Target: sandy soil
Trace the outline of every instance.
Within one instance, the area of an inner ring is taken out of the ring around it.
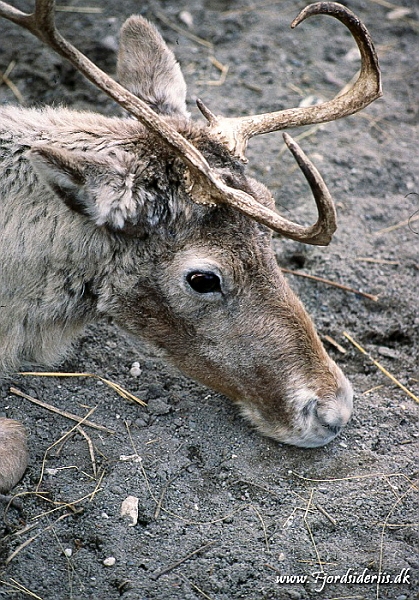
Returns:
[[[320,168],[336,200],[340,226],[329,248],[308,247],[273,239],[281,266],[327,278],[379,297],[377,301],[299,277],[288,276],[316,322],[320,334],[338,341],[345,353],[328,344],[328,351],[350,377],[356,392],[354,416],[342,435],[323,449],[303,450],[278,444],[256,434],[227,399],[183,377],[148,350],[106,322],[88,329],[61,370],[94,373],[116,381],[149,403],[147,408],[127,402],[98,380],[16,377],[0,384],[0,413],[23,420],[30,431],[31,462],[23,481],[15,490],[22,509],[9,508],[1,521],[0,598],[167,600],[293,599],[334,598],[413,600],[419,593],[418,418],[418,403],[390,380],[342,335],[345,330],[406,387],[419,396],[418,232],[419,190],[419,99],[418,56],[419,10],[416,0],[400,0],[396,5],[411,10],[404,13],[385,0],[347,0],[347,4],[366,23],[376,43],[383,73],[384,98],[359,114],[335,123],[293,132]],[[138,11],[156,22],[178,56],[188,83],[191,112],[198,118],[193,99],[199,95],[216,112],[235,115],[295,106],[308,97],[332,98],[359,68],[351,39],[342,25],[326,17],[313,18],[292,32],[288,25],[305,2],[257,2],[259,9],[248,0],[183,0],[71,2],[66,4],[97,6],[99,14],[62,13],[57,16],[62,31],[103,68],[114,73],[118,29],[126,17]],[[0,71],[16,61],[9,76],[27,105],[60,103],[111,114],[115,104],[96,91],[70,67],[12,24],[1,22]],[[309,194],[289,155],[283,152],[281,134],[272,134],[251,142],[249,171],[267,184],[278,199],[278,208],[300,222],[314,216]],[[84,427],[88,438],[78,433],[47,451],[74,424],[9,392],[12,385],[41,400],[82,416],[95,406],[91,419],[115,431],[111,434]],[[121,503],[130,495],[139,498],[139,520],[133,528],[120,515]],[[17,103],[17,97],[7,85],[0,85],[0,103]],[[225,78],[211,60],[212,56],[229,70]],[[135,360],[142,366],[139,378],[129,374]],[[189,30],[183,10],[193,19]],[[211,49],[191,35],[211,42]]]

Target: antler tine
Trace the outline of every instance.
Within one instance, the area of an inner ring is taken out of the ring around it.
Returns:
[[[318,171],[294,140],[285,132],[283,136],[285,142],[292,153],[309,184],[315,200],[318,211],[318,220],[314,225],[305,227],[281,217],[278,213],[257,202],[251,197],[243,192],[229,188],[221,182],[218,188],[223,189],[226,200],[229,204],[262,224],[267,226],[276,232],[290,239],[313,245],[328,245],[336,228],[336,213],[333,201],[326,185]]]
[[[207,118],[206,112],[213,117],[209,120],[210,134],[224,143],[231,151],[244,160],[248,140],[253,136],[288,128],[331,121],[354,113],[364,108],[373,101],[382,95],[380,70],[374,46],[368,31],[355,14],[341,4],[330,2],[318,2],[305,7],[292,23],[290,27],[294,28],[308,17],[321,14],[333,16],[344,24],[351,32],[357,44],[361,54],[361,68],[359,76],[353,87],[347,92],[317,106],[292,108],[275,112],[236,118],[225,118],[221,116],[216,117],[204,106],[203,114]]]

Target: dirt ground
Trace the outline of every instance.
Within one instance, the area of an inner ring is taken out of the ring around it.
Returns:
[[[286,275],[316,322],[319,332],[341,344],[343,352],[325,341],[329,352],[350,378],[356,391],[354,416],[340,437],[322,449],[304,450],[274,443],[253,431],[227,399],[181,376],[151,351],[106,322],[90,327],[60,371],[93,373],[114,380],[148,403],[146,408],[123,399],[101,381],[87,378],[46,378],[15,376],[0,383],[0,414],[22,420],[30,431],[31,463],[16,492],[21,508],[1,507],[0,598],[166,600],[294,599],[373,599],[412,600],[419,597],[418,404],[343,336],[345,330],[414,394],[419,395],[419,336],[418,279],[419,209],[419,8],[416,0],[347,0],[346,4],[366,23],[376,44],[383,74],[384,97],[358,115],[333,123],[292,132],[319,167],[338,206],[339,228],[329,248],[308,247],[274,238],[278,261],[284,267],[326,278],[379,297],[378,301],[293,275]],[[139,12],[154,21],[177,54],[188,84],[190,109],[200,119],[193,102],[198,95],[216,112],[232,116],[296,106],[303,101],[332,98],[356,73],[359,61],[344,26],[328,17],[314,17],[292,32],[288,25],[306,2],[233,0],[69,1],[68,6],[96,8],[98,13],[60,12],[57,22],[64,34],[107,71],[114,74],[118,29],[128,15]],[[15,63],[8,75],[27,105],[62,104],[112,114],[116,106],[31,36],[3,20],[0,37],[0,71]],[[293,161],[283,149],[281,134],[271,134],[250,142],[248,170],[270,187],[283,213],[303,223],[315,217],[309,192]],[[85,436],[76,432],[46,452],[74,423],[9,392],[11,385],[38,399],[83,417],[95,408],[89,419],[112,430],[113,434],[84,427]],[[121,504],[130,495],[140,500],[137,525],[120,516]],[[0,84],[0,103],[18,103],[17,92]],[[136,360],[142,371],[136,378],[129,371]],[[15,5],[26,10],[32,3],[16,0]]]

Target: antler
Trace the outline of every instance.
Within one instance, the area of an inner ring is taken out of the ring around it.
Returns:
[[[93,83],[160,137],[186,164],[194,202],[207,204],[228,203],[247,215],[286,237],[306,243],[324,245],[328,244],[336,228],[335,212],[332,200],[326,186],[315,168],[291,138],[287,135],[285,140],[310,184],[319,212],[318,222],[310,227],[304,227],[287,220],[258,202],[251,196],[242,191],[228,187],[210,166],[200,152],[162,117],[153,111],[149,106],[107,75],[61,36],[54,25],[55,0],[36,0],[34,13],[26,14],[0,0],[0,15],[27,29],[59,54],[68,60]],[[373,99],[370,93],[368,102],[359,103],[348,112],[331,111],[314,121],[314,109],[293,109],[297,111],[311,111],[304,121],[303,114],[294,120],[289,116],[282,119],[282,125],[271,124],[275,114],[269,116],[263,128],[259,122],[263,116],[247,118],[247,124],[235,129],[240,143],[233,149],[246,147],[247,139],[253,135],[291,126],[330,120],[358,110],[380,95],[378,90]],[[366,40],[359,43],[363,59],[363,65],[373,63],[379,82],[379,73],[374,51],[367,32],[352,13],[334,3],[320,3],[308,8],[295,20],[299,22],[310,14],[332,14],[344,22],[359,39]],[[361,86],[367,90],[369,78],[364,75],[363,80],[368,80]],[[250,123],[257,123],[257,132]],[[364,66],[364,71],[374,70]],[[277,114],[285,115],[286,111]]]
[[[333,2],[318,2],[308,6],[299,13],[290,26],[293,28],[312,15],[323,14],[333,16],[344,24],[351,32],[357,44],[361,54],[361,68],[359,76],[353,87],[347,92],[319,105],[308,107],[300,107],[269,113],[238,118],[227,118],[220,116],[215,116],[199,99],[197,103],[200,110],[208,121],[211,135],[221,141],[237,156],[244,160],[248,140],[253,136],[288,128],[331,121],[354,113],[360,110],[382,95],[380,71],[376,53],[368,31],[356,15],[344,6]]]
[[[28,30],[56,52],[71,62],[76,68],[80,72],[96,86],[106,93],[147,127],[160,136],[163,141],[184,157],[185,161],[189,163],[191,168],[200,170],[204,174],[210,171],[210,167],[200,153],[159,115],[152,110],[148,105],[110,77],[60,35],[55,25],[55,0],[36,0],[34,13],[30,14],[24,13],[0,0],[0,15]]]

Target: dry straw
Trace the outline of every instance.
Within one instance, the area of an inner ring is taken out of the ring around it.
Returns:
[[[73,373],[51,372],[21,372],[20,375],[28,376],[47,377],[85,377],[97,379],[104,383],[110,387],[123,398],[134,402],[143,406],[148,406],[145,402],[126,390],[121,386],[117,383],[111,381],[95,374],[89,373]]]
[[[363,354],[367,356],[378,369],[382,372],[394,383],[404,391],[404,392],[418,403],[419,403],[419,398],[398,380],[386,369],[377,361],[357,342],[346,332],[343,332],[343,335]]]

